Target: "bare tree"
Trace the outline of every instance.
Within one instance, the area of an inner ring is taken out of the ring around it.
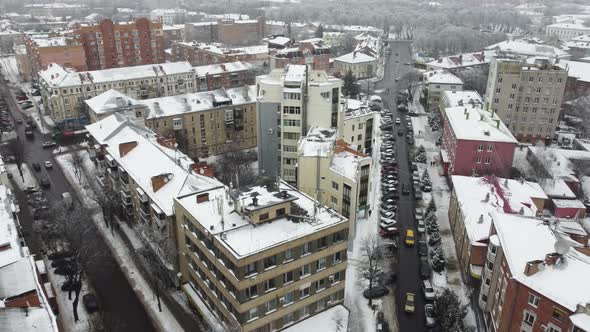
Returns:
[[[76,176],[79,182],[81,182],[83,170],[84,156],[83,151],[79,150],[75,151],[70,155],[69,162],[72,166],[74,169],[74,173]]]
[[[25,160],[25,155],[26,155],[23,142],[17,137],[17,138],[9,141],[5,143],[5,149],[8,154],[13,156],[18,170],[22,180],[24,181],[24,177],[23,173],[22,166]]]
[[[117,195],[113,188],[107,185],[101,188],[96,181],[89,181],[91,185],[92,189],[92,194],[89,195],[89,198],[97,204],[101,208],[105,225],[107,228],[111,227],[111,232],[114,233],[113,227],[115,220],[115,212],[119,205],[117,199]]]
[[[50,212],[51,219],[53,220],[52,227],[46,229],[47,236],[54,240],[46,244],[52,252],[68,252],[68,257],[64,259],[64,274],[69,285],[69,299],[71,299],[72,292],[76,293],[72,305],[75,322],[79,321],[77,309],[83,280],[88,267],[105,253],[99,247],[97,242],[87,235],[94,234],[95,226],[90,217],[90,213],[84,209],[78,204],[71,210],[64,209],[59,206],[55,206]]]
[[[413,98],[415,92],[419,85],[418,83],[421,79],[421,75],[419,71],[412,69],[412,70],[403,75],[399,80],[399,86],[402,87],[407,87],[407,89],[411,97]]]
[[[383,274],[381,267],[382,255],[378,238],[374,235],[369,235],[361,240],[360,254],[361,256],[357,266],[357,271],[362,277],[359,281],[358,287],[359,286],[364,288],[367,281],[369,286],[368,289],[374,288],[373,287],[374,282]],[[369,306],[372,306],[372,297],[369,300]]]
[[[215,163],[216,174],[220,181],[227,185],[231,183],[235,186],[240,186],[247,185],[253,182],[256,178],[251,165],[256,159],[255,154],[249,153],[242,150],[234,151],[228,152],[219,156]]]

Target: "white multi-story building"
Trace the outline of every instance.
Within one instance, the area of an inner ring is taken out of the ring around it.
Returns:
[[[444,70],[435,70],[426,72],[423,75],[424,88],[427,93],[427,104],[429,108],[438,107],[442,97],[442,93],[445,91],[458,91],[463,90],[463,81],[458,77]]]
[[[328,75],[323,71],[308,71],[305,65],[290,65],[283,69],[273,70],[270,74],[257,77],[258,148],[259,160],[259,170],[261,175],[272,176],[280,175],[283,179],[291,184],[295,184],[297,176],[297,147],[299,139],[304,136],[312,125],[325,128],[337,128],[342,107],[340,101],[340,92],[342,81]]]
[[[160,21],[165,25],[171,25],[184,23],[185,18],[187,10],[178,8],[174,9],[163,9],[155,9],[150,12],[150,19]]]
[[[590,26],[585,25],[582,20],[576,19],[571,19],[573,20],[561,22],[553,24],[547,26],[545,31],[547,36],[556,35],[561,41],[568,41],[579,36],[590,33]]]
[[[119,91],[132,98],[143,99],[182,94],[196,91],[196,74],[192,66],[187,62],[167,63],[81,72],[52,63],[47,69],[39,73],[39,84],[41,89],[43,100],[46,110],[57,126],[63,129],[77,128],[88,123],[88,116],[85,111],[83,101],[101,94],[112,89]]]
[[[567,71],[553,64],[547,59],[534,59],[525,60],[514,58],[508,59],[494,59],[491,63],[486,92],[486,106],[488,110],[497,113],[502,120],[518,140],[531,143],[544,142],[553,138],[557,124],[567,78]]]

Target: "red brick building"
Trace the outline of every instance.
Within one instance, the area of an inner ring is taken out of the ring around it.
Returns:
[[[284,68],[289,64],[296,64],[301,65],[306,64],[306,58],[312,58],[313,70],[319,70],[328,71],[330,65],[329,61],[330,57],[330,47],[324,44],[321,38],[315,38],[313,39],[305,40],[300,42],[296,45],[279,49],[273,49],[269,51],[270,55],[270,65],[271,69],[279,69]]]
[[[479,294],[479,305],[483,312],[487,331],[518,332],[549,331],[553,332],[590,331],[590,292],[588,292],[587,277],[590,272],[589,248],[587,247],[588,235],[579,247],[573,248],[567,240],[557,238],[555,230],[559,229],[562,238],[570,236],[567,229],[563,229],[558,225],[551,225],[534,218],[515,215],[494,216],[487,252],[487,258]]]
[[[75,32],[84,48],[86,56],[88,70],[94,70],[150,64],[165,62],[164,41],[162,23],[144,18],[139,18],[135,22],[123,23],[115,23],[108,18],[96,25],[81,25]]]
[[[81,71],[85,71],[87,69],[85,53],[82,45],[74,38],[49,34],[45,35],[41,34],[24,34],[24,41],[26,51],[27,59],[31,77],[35,77],[36,73],[47,68],[49,64],[54,63],[58,64]]]

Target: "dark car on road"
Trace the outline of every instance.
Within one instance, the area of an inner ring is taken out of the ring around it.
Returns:
[[[49,188],[50,188],[51,184],[50,184],[49,180],[44,178],[44,179],[41,180],[41,186],[46,189]]]
[[[93,294],[85,294],[82,299],[85,307],[88,312],[91,313],[98,311],[99,308],[97,299],[95,295]]]
[[[363,291],[363,296],[368,299],[373,299],[381,297],[386,295],[390,292],[389,291],[386,287],[379,285],[372,288]]]
[[[35,171],[40,171],[41,169],[41,167],[39,163],[32,163],[32,166]]]

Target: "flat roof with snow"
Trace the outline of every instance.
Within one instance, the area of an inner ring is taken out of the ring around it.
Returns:
[[[477,242],[488,238],[493,214],[497,213],[512,214],[518,214],[522,211],[523,215],[528,216],[535,216],[537,212],[537,208],[531,198],[547,199],[548,198],[537,183],[492,177],[483,177],[479,178],[464,176],[452,176],[453,190],[455,193],[460,206],[464,219],[465,228],[471,242]]]
[[[458,140],[490,141],[494,142],[517,143],[516,139],[498,116],[484,110],[479,105],[464,105],[466,106],[448,107],[444,110],[446,120],[448,118],[448,123]]]
[[[590,152],[578,150],[569,150],[554,148],[529,146],[528,151],[533,154],[551,177],[561,179],[568,181],[578,182],[576,170],[577,169],[576,162],[587,164],[590,163]]]
[[[348,309],[342,305],[337,305],[312,316],[293,325],[281,331],[286,332],[317,331],[326,332],[336,332],[345,331],[348,329],[349,313]]]
[[[355,51],[356,52],[351,52],[336,58],[333,60],[340,62],[354,64],[367,63],[372,62],[376,62],[377,58],[371,56],[364,53]]]
[[[213,75],[225,73],[239,72],[241,71],[254,70],[255,66],[249,63],[240,61],[235,61],[237,62],[233,62],[218,64],[213,64],[193,67],[198,77],[204,77],[207,75]]]
[[[563,69],[567,69],[568,77],[575,78],[580,81],[586,82],[590,82],[590,63],[586,62],[574,61],[569,61],[565,60],[555,64]]]
[[[429,71],[424,73],[423,74],[424,81],[430,84],[443,84],[458,85],[462,85],[463,81],[458,77],[447,71],[443,70],[437,70],[433,71]]]
[[[298,144],[298,155],[304,157],[328,157],[333,150],[334,144],[337,138],[336,130],[331,128],[323,128],[315,126],[309,130],[307,135],[301,138]]]
[[[477,91],[465,90],[456,90],[454,91],[443,91],[443,99],[446,103],[445,107],[454,107],[466,105],[470,104],[473,105],[477,104],[478,105],[483,105],[483,99]]]
[[[590,301],[590,290],[587,283],[587,277],[590,273],[590,258],[572,248],[563,256],[563,260],[551,265],[544,264],[540,266],[539,271],[529,276],[524,273],[527,263],[536,260],[545,260],[546,255],[556,252],[555,243],[560,237],[573,246],[577,246],[575,242],[562,235],[558,235],[550,226],[544,225],[542,220],[514,215],[505,215],[494,218],[494,223],[504,254],[512,275],[519,282],[571,311],[575,312],[578,305],[584,305]]]

